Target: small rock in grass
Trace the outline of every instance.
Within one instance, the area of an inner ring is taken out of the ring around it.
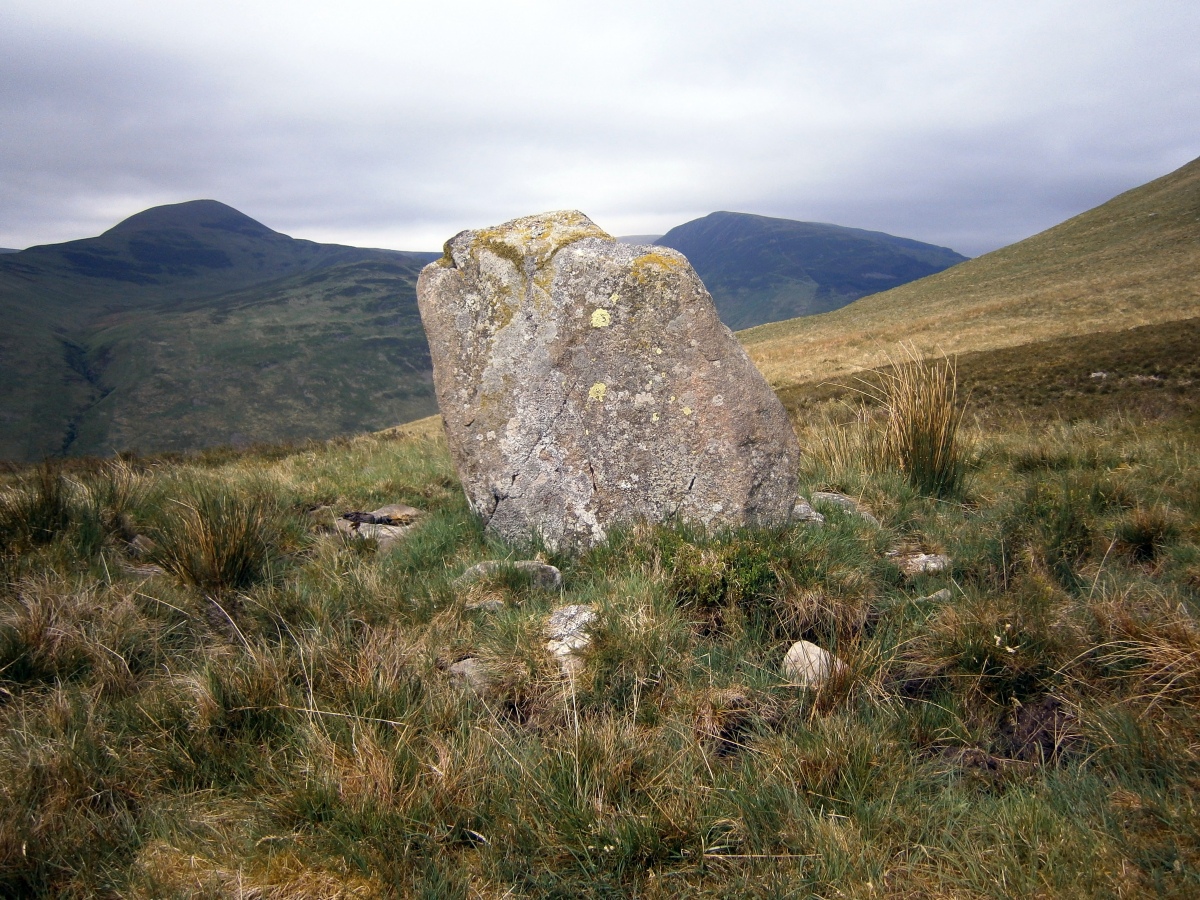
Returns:
[[[137,534],[128,543],[128,550],[131,555],[138,558],[145,558],[150,556],[157,548],[156,543],[145,535]]]
[[[952,563],[949,557],[941,554],[930,554],[921,552],[911,553],[902,553],[894,552],[889,555],[907,577],[915,577],[921,575],[929,575],[940,574],[947,571],[951,568]]]
[[[587,628],[596,620],[597,614],[591,606],[579,604],[572,604],[557,608],[551,613],[545,628],[545,633],[548,639],[546,646],[547,651],[558,660],[563,674],[573,680],[582,670],[585,661],[578,655],[592,642]]]
[[[414,526],[407,526],[364,523],[356,523],[340,517],[335,523],[337,530],[350,537],[362,539],[373,539],[377,541],[379,550],[384,550],[390,547]]]
[[[819,526],[825,524],[825,516],[815,510],[807,500],[802,497],[798,499],[793,508],[792,517],[792,522],[801,522],[815,526]]]
[[[814,688],[820,687],[832,674],[842,674],[847,667],[837,657],[809,641],[801,640],[792,645],[785,655],[782,664],[782,673],[791,681],[803,687]]]
[[[836,506],[850,513],[858,516],[876,527],[880,527],[880,522],[875,516],[853,499],[843,494],[835,492],[814,492],[811,499],[815,503],[823,503]]]
[[[345,513],[333,521],[337,530],[352,537],[377,540],[380,550],[385,550],[412,529],[421,512],[415,508],[402,504],[390,504],[370,512],[361,512],[353,511]]]
[[[920,601],[948,602],[952,599],[953,595],[949,588],[943,588],[928,596],[920,598]]]
[[[469,688],[480,695],[490,687],[490,678],[484,664],[480,659],[473,657],[467,657],[456,662],[449,666],[448,671],[451,681],[460,686]]]
[[[472,612],[479,611],[492,613],[501,611],[506,608],[506,603],[501,599],[492,594],[479,599],[470,601],[466,604],[465,609]]]
[[[490,560],[481,562],[467,569],[454,581],[455,587],[462,587],[505,569],[513,570],[529,576],[531,587],[543,590],[558,590],[562,585],[561,572],[554,566],[535,560],[506,561],[500,560]]]

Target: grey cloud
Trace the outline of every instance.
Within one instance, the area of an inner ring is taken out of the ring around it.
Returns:
[[[0,247],[90,235],[147,206],[204,196],[220,199],[284,232],[319,239],[428,250],[459,230],[542,209],[579,206],[615,233],[654,233],[719,208],[879,229],[939,243],[973,255],[1023,237],[1186,162],[1200,151],[1200,61],[1190,47],[1200,13],[1182,5],[1093,3],[1086,16],[1069,4],[1025,3],[1006,7],[941,3],[612,4],[601,7],[466,5],[454,20],[432,8],[349,2],[337,15],[321,4],[214,4],[204,15],[124,4],[78,5],[56,22],[15,0],[21,12],[0,37]]]

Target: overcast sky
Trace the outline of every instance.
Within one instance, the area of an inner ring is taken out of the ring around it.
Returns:
[[[733,210],[883,230],[976,255],[1025,237],[1200,156],[1200,4],[1196,0],[919,2],[868,0],[765,2],[355,2],[3,0],[0,4],[0,246],[19,247],[93,235],[148,206],[199,198],[216,198],[293,237],[401,249],[434,249],[457,231],[549,209],[580,208],[613,234],[658,233],[714,210]]]

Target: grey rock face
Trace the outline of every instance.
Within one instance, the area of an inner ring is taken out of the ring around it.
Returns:
[[[494,228],[460,233],[447,243],[444,258],[424,268],[418,283],[418,302],[431,347],[435,387],[454,461],[470,502],[490,530],[515,541],[539,534],[551,549],[585,547],[603,540],[612,524],[675,516],[712,527],[786,523],[795,497],[798,446],[781,404],[717,315],[707,291],[683,255],[663,247],[620,245],[578,211],[524,217]]]

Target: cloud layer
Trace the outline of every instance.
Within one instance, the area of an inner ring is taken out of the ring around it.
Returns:
[[[91,235],[148,206],[208,196],[223,201],[283,232],[314,239],[407,249],[433,249],[456,231],[550,208],[581,208],[612,233],[656,233],[719,208],[877,229],[938,243],[974,256],[1026,236],[1200,156],[1200,6],[1178,2],[960,2],[560,3],[540,2],[429,4],[382,2],[308,2],[8,2],[0,37],[0,246],[18,247]]]

